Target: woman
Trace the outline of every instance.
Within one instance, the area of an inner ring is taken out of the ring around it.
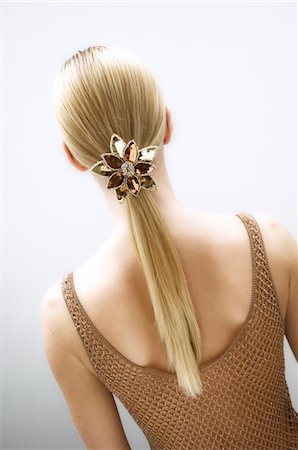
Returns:
[[[89,171],[102,188],[114,217],[114,228],[108,240],[84,265],[66,274],[46,292],[42,305],[42,324],[46,354],[52,371],[65,397],[75,424],[87,448],[110,449],[130,449],[112,394],[118,397],[141,428],[153,449],[298,449],[298,415],[291,404],[284,369],[283,338],[285,333],[295,356],[298,360],[296,243],[283,225],[269,215],[244,213],[224,216],[208,214],[183,207],[175,198],[165,166],[164,147],[171,139],[172,129],[171,116],[155,80],[147,66],[129,52],[115,47],[96,46],[78,52],[64,64],[54,88],[54,108],[62,131],[64,148],[71,164],[81,171]],[[192,164],[182,157],[176,164]]]

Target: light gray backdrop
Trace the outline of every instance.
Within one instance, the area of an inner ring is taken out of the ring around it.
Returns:
[[[158,79],[172,113],[174,129],[172,141],[165,149],[170,175],[178,199],[183,203],[207,212],[227,214],[245,211],[265,212],[283,221],[296,240],[296,3],[120,3],[54,3],[5,3],[3,7],[3,224],[3,309],[2,328],[3,346],[2,449],[82,449],[83,445],[70,417],[66,404],[47,364],[42,346],[40,324],[40,302],[47,288],[56,280],[85,261],[108,235],[112,220],[101,193],[91,177],[77,171],[68,163],[60,142],[60,134],[51,109],[51,91],[53,82],[60,65],[77,50],[96,44],[118,45],[131,50],[149,64]],[[116,398],[132,450],[149,448],[146,439]],[[297,411],[297,364],[285,339],[286,373],[293,403]],[[186,155],[188,159],[180,171],[178,159]]]

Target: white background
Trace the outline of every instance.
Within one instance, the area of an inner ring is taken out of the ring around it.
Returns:
[[[138,55],[151,67],[161,86],[172,113],[174,129],[171,143],[165,148],[170,177],[177,197],[181,203],[206,212],[228,214],[244,211],[268,213],[284,223],[296,240],[296,3],[186,3],[5,3],[3,7],[3,120],[2,124],[3,172],[3,333],[3,449],[65,449],[84,448],[72,422],[64,399],[47,365],[42,346],[39,316],[40,302],[47,288],[55,281],[84,262],[101,244],[108,235],[112,221],[108,207],[99,188],[91,177],[74,169],[67,161],[60,142],[60,134],[51,107],[51,89],[60,65],[77,50],[97,44],[122,46]],[[117,400],[127,437],[133,449],[149,448],[142,433]],[[297,411],[297,365],[285,339],[286,373],[293,404]],[[182,163],[186,170],[180,171],[179,162],[187,154],[189,163]]]

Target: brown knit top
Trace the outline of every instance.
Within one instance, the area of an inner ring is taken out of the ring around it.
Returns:
[[[195,398],[188,397],[178,385],[175,373],[154,368],[142,367],[130,361],[108,342],[104,336],[97,330],[85,311],[76,294],[73,283],[73,272],[69,272],[62,281],[62,288],[65,301],[72,319],[90,360],[99,378],[105,385],[123,404],[147,437],[151,448],[155,450],[199,450],[298,449],[298,415],[292,405],[285,376],[285,366],[283,345],[284,335],[284,326],[279,307],[261,232],[257,222],[249,213],[235,214],[243,221],[249,236],[253,268],[253,277],[251,303],[248,315],[240,331],[228,348],[217,360],[201,369],[203,393]]]

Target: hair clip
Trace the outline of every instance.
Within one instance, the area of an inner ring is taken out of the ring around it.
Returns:
[[[153,178],[149,175],[156,167],[151,163],[155,157],[159,146],[150,146],[139,149],[135,141],[132,139],[125,143],[121,137],[114,133],[111,137],[110,142],[110,153],[105,153],[101,155],[101,159],[87,170],[99,175],[109,177],[106,189],[115,188],[119,203],[122,203],[125,197],[130,193],[137,197],[142,188],[153,190],[159,190]]]

